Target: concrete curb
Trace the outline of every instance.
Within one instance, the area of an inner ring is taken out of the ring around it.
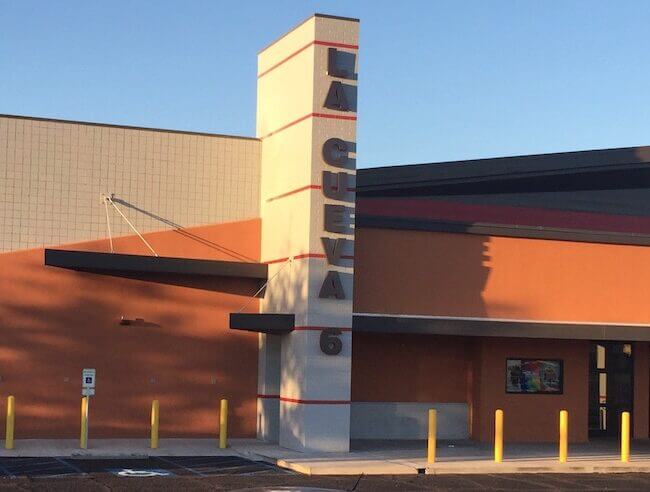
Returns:
[[[464,474],[536,474],[544,473],[563,474],[574,474],[579,473],[586,474],[601,473],[605,474],[612,473],[650,473],[650,464],[623,463],[615,464],[603,464],[575,463],[538,465],[532,464],[525,465],[510,463],[478,464],[457,463],[441,463],[440,465],[428,466],[425,471],[426,474],[435,475]]]

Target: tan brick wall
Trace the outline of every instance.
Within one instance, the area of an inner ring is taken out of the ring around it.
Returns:
[[[254,139],[130,128],[102,125],[0,116],[0,252],[97,239],[107,236],[105,209],[100,200],[100,193],[114,193],[116,198],[133,206],[118,205],[141,232],[171,229],[175,224],[184,227],[227,222],[259,217],[260,141]],[[114,236],[132,234],[126,223],[112,210],[111,225]]]

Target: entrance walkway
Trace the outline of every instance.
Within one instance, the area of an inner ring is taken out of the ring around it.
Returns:
[[[583,444],[569,445],[569,459],[567,463],[558,463],[557,458],[557,444],[505,444],[504,463],[493,463],[493,446],[466,441],[438,441],[436,464],[426,466],[426,441],[352,441],[352,453],[299,453],[280,448],[275,445],[257,442],[248,450],[283,467],[302,473],[313,475],[382,474],[484,474],[507,473],[587,473],[650,472],[650,440],[632,442],[632,454],[630,463],[620,463],[618,441],[602,439]]]
[[[650,472],[650,440],[632,442],[631,462],[620,463],[618,442],[614,440],[597,440],[584,444],[569,445],[569,462],[561,464],[557,460],[557,444],[505,444],[504,463],[493,463],[491,446],[467,441],[438,441],[436,464],[426,466],[426,441],[353,441],[351,453],[299,453],[253,439],[232,439],[227,450],[219,450],[217,439],[161,439],[159,449],[151,450],[147,439],[91,439],[87,450],[80,450],[76,439],[53,440],[17,440],[13,450],[0,449],[0,457],[119,458],[133,459],[154,456],[238,456],[256,461],[261,460],[308,475],[353,475],[366,474],[399,475],[425,473],[432,474],[555,473],[583,473]]]

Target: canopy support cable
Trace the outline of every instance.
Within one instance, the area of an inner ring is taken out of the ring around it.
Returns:
[[[258,289],[255,293],[237,312],[238,314],[248,307],[252,301],[254,299],[262,292],[273,279],[278,276],[283,269],[288,265],[292,263],[294,259],[293,257],[289,257],[279,269]]]
[[[104,200],[112,205],[118,213],[126,222],[130,227],[138,236],[147,247],[156,257],[160,256],[157,253],[149,243],[122,212],[113,201],[111,196],[104,195]]]

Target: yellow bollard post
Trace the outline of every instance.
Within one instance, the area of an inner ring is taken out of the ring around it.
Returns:
[[[151,443],[150,445],[151,449],[158,449],[159,420],[159,400],[153,400],[151,410]]]
[[[227,432],[228,410],[228,399],[222,399],[220,409],[220,423],[219,446],[220,449],[225,449],[227,446]]]
[[[9,396],[7,400],[6,430],[5,449],[9,450],[14,449],[14,437],[15,415],[15,401],[14,396]]]
[[[428,439],[427,462],[428,464],[432,464],[435,462],[436,452],[437,418],[437,411],[434,409],[429,409],[428,414]]]
[[[621,462],[629,462],[630,456],[630,412],[622,412],[621,419]]]
[[[81,419],[80,442],[80,449],[87,449],[88,441],[88,425],[89,403],[89,396],[84,396],[81,400]]]
[[[568,413],[565,409],[560,411],[559,444],[559,462],[564,463],[567,461],[568,453]]]
[[[494,461],[500,463],[503,461],[503,418],[504,414],[502,409],[497,409],[495,412],[495,427],[494,450]]]

